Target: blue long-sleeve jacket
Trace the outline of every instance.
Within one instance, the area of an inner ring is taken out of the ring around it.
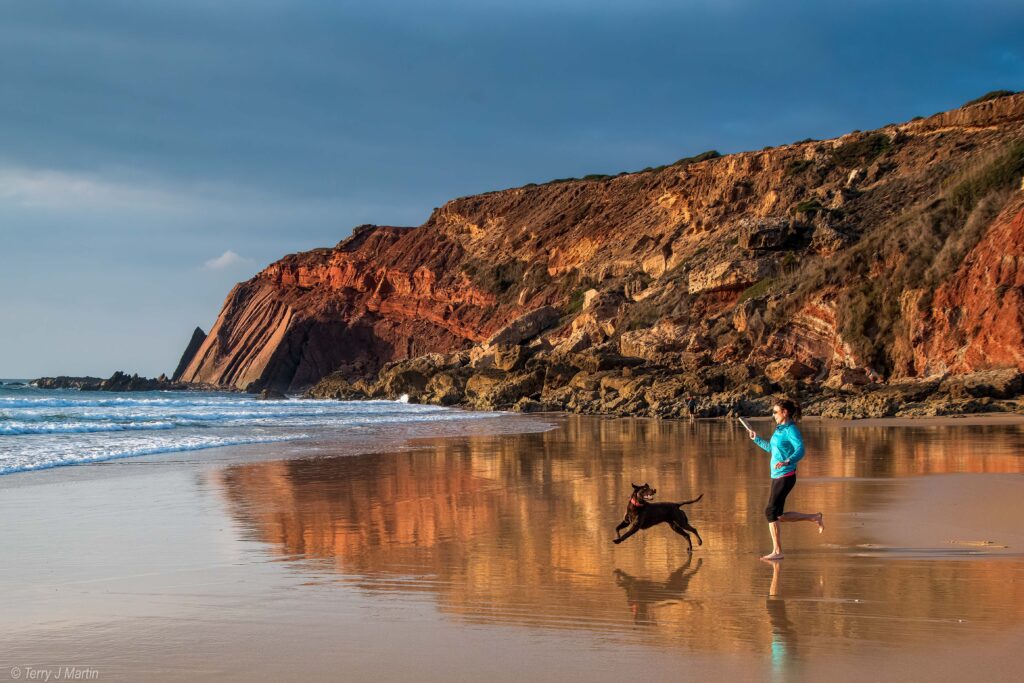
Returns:
[[[759,436],[754,439],[755,443],[764,450],[771,453],[770,469],[772,478],[779,478],[795,472],[797,462],[804,457],[805,450],[801,433],[794,423],[790,422],[777,426],[769,442]],[[776,470],[775,464],[788,460],[789,464]]]

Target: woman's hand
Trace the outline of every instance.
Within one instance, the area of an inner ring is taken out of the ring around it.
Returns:
[[[756,439],[757,435],[757,433],[753,430],[748,430],[748,435],[751,440],[752,440]]]
[[[780,469],[790,464],[789,461],[779,461],[781,462],[777,462],[774,466],[775,469]]]

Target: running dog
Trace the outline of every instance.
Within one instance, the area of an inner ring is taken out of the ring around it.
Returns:
[[[687,531],[697,536],[698,544],[702,546],[702,540],[697,530],[690,525],[682,506],[698,502],[702,498],[703,494],[692,500],[678,503],[672,502],[651,503],[657,491],[646,483],[642,485],[631,484],[634,492],[629,501],[624,519],[616,528],[616,537],[613,542],[618,544],[639,531],[661,523],[668,523],[673,530],[684,537],[688,543],[688,550],[692,552],[692,541]],[[623,535],[621,531],[627,527],[631,527]]]

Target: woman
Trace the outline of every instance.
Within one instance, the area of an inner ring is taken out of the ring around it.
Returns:
[[[761,558],[765,560],[780,560],[784,557],[780,540],[779,522],[811,521],[817,523],[819,533],[824,531],[823,516],[821,512],[813,514],[783,511],[786,498],[796,484],[796,465],[803,457],[805,451],[801,434],[795,423],[800,418],[800,407],[794,400],[780,399],[773,404],[772,413],[777,425],[770,442],[761,438],[752,430],[748,430],[749,436],[759,447],[771,453],[771,472],[772,484],[768,505],[765,511],[774,548],[770,554]]]

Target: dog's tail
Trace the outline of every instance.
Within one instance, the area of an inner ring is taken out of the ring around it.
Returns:
[[[703,495],[704,494],[700,494],[698,497],[692,500],[687,501],[678,503],[676,503],[677,506],[682,507],[682,506],[690,504],[695,503],[702,499]]]

